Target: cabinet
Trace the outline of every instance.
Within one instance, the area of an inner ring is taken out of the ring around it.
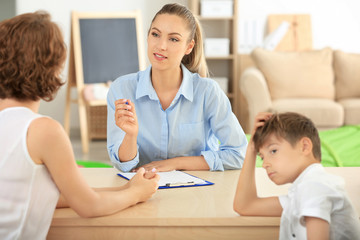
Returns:
[[[237,53],[238,43],[237,39],[238,9],[238,0],[232,0],[232,16],[217,16],[211,17],[207,16],[205,17],[201,15],[201,8],[204,3],[199,0],[188,0],[188,7],[199,20],[203,28],[204,40],[208,38],[225,38],[229,39],[229,54],[225,56],[206,56],[206,60],[209,68],[210,78],[226,77],[228,79],[227,88],[227,95],[232,105],[232,109],[236,116],[239,117],[238,100],[238,91],[239,93],[237,77]],[[225,0],[218,0],[214,2],[220,2]]]

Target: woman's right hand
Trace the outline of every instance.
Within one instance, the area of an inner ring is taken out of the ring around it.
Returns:
[[[138,124],[136,112],[134,103],[129,99],[120,99],[115,101],[115,124],[120,128],[127,134],[133,136],[137,136],[138,132]]]
[[[158,187],[158,182],[160,178],[159,174],[154,173],[153,177],[149,179],[146,175],[146,172],[144,168],[139,168],[139,169],[136,174],[132,177],[128,184],[129,184],[129,188],[135,191],[135,193],[138,198],[138,202],[143,202],[149,199],[157,190],[159,186]]]

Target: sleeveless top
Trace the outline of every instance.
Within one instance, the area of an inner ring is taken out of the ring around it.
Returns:
[[[12,107],[0,111],[0,239],[45,239],[49,229],[59,196],[59,191],[45,165],[41,164],[36,164],[30,157],[27,146],[27,133],[30,123],[35,119],[44,116],[34,113],[30,109],[23,107]]]

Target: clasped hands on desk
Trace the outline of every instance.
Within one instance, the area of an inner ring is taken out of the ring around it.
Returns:
[[[223,172],[197,171],[189,171],[190,174],[215,183],[214,185],[209,186],[167,189],[159,189],[155,195],[149,200],[109,216],[94,218],[80,218],[71,208],[56,209],[47,239],[144,239],[148,240],[153,239],[278,239],[280,217],[242,217],[233,211],[233,201],[240,170],[231,170]],[[112,168],[82,168],[82,172],[91,187],[107,187],[120,186],[126,183],[126,180],[116,175],[118,171]],[[358,176],[360,172],[360,167],[349,168],[325,168],[330,172],[342,176],[346,182],[346,189],[358,213],[360,213],[360,182]],[[289,185],[277,186],[269,180],[264,169],[258,168],[256,172],[257,187],[259,196],[286,195]]]

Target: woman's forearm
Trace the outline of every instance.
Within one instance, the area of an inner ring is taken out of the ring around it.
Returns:
[[[177,162],[176,166],[177,165],[176,169],[181,170],[208,170],[210,169],[208,164],[203,156],[191,156],[187,157],[183,157],[173,158],[172,160],[176,161]]]
[[[98,188],[92,188],[97,192],[114,191],[118,191],[123,190],[127,188],[128,188],[128,184],[127,184],[117,187]],[[62,194],[61,193],[58,202],[56,206],[56,208],[64,208],[69,207],[69,205],[66,200]]]
[[[137,137],[135,136],[130,136],[127,134],[126,134],[119,148],[118,152],[118,156],[121,162],[126,162],[131,160],[135,158],[137,154]]]

